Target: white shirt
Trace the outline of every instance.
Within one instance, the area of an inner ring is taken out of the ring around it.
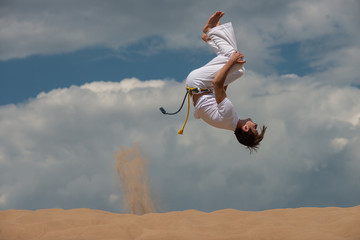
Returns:
[[[231,102],[227,97],[219,104],[217,104],[214,94],[207,94],[200,97],[197,102],[195,107],[194,116],[196,119],[200,118],[209,124],[215,127],[228,130],[235,131],[239,118]]]

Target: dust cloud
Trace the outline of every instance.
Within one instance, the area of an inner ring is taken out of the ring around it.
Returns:
[[[117,172],[120,179],[121,186],[123,194],[123,201],[125,210],[133,214],[141,215],[143,214],[156,212],[149,185],[147,173],[147,163],[146,159],[142,156],[139,144],[133,144],[133,146],[129,148],[121,147],[121,151],[116,153],[117,163]]]

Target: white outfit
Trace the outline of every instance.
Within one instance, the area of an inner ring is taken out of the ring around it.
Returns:
[[[233,53],[237,49],[235,36],[231,22],[213,28],[207,32],[207,35],[211,40],[207,42],[217,55],[216,57],[204,66],[191,72],[186,79],[186,86],[191,88],[195,87],[199,88],[212,89],[214,88],[212,82],[218,72],[228,61]],[[196,104],[193,117],[202,119],[209,124],[215,127],[235,131],[239,118],[230,100],[226,98],[219,104],[217,104],[214,94],[206,94],[199,98]],[[242,76],[245,71],[243,64],[235,64],[230,70],[226,78],[224,86],[226,86]]]

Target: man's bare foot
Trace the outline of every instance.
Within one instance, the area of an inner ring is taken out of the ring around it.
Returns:
[[[212,28],[218,25],[220,18],[226,13],[219,11],[216,12],[210,17],[208,21],[205,25],[203,29],[203,32],[206,33]]]
[[[207,42],[211,40],[206,34],[207,33],[203,33],[201,37],[203,41],[204,40],[206,42]],[[215,25],[218,26],[220,25],[220,22],[219,22]]]
[[[203,41],[207,42],[211,40],[204,32],[201,37]]]

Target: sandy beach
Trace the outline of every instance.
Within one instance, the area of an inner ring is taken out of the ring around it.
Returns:
[[[47,240],[82,239],[86,240],[97,239],[119,239],[123,240],[138,239],[156,240],[181,239],[262,239],[286,240],[297,239],[336,240],[343,239],[360,240],[360,206],[347,208],[339,208],[335,207],[321,208],[278,209],[254,212],[228,209],[207,213],[195,210],[190,210],[178,212],[158,213],[151,213],[142,215],[124,214],[119,214],[89,209],[74,209],[70,210],[56,209],[46,209],[33,211],[25,210],[14,210],[0,211],[0,240]]]

